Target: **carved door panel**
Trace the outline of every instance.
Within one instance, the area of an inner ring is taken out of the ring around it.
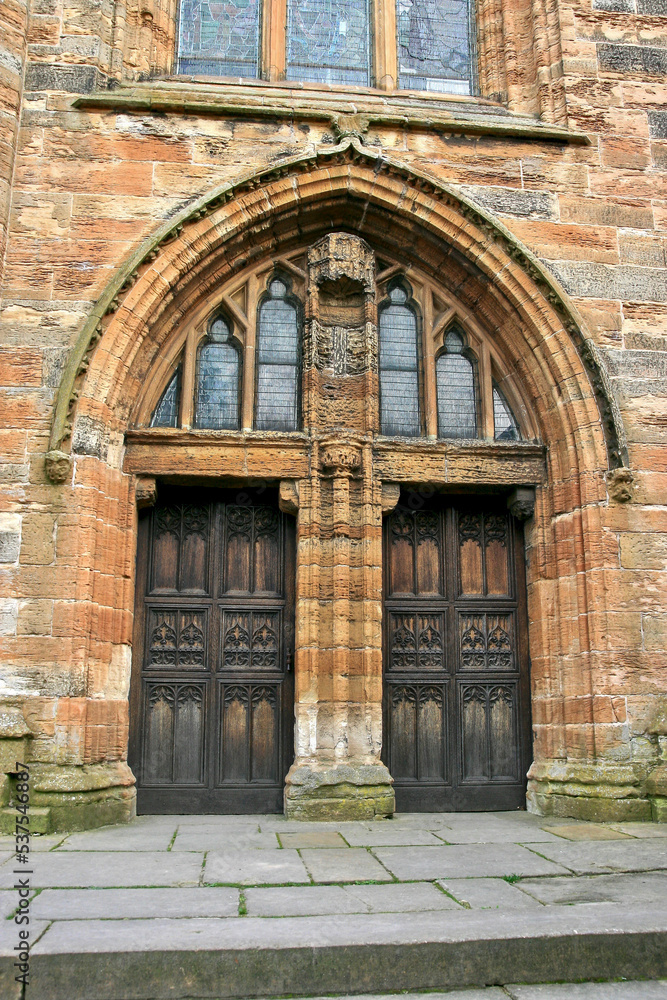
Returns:
[[[394,779],[398,810],[493,810],[521,808],[525,803],[525,775],[530,762],[530,702],[521,527],[511,518],[501,502],[468,498],[402,506],[406,497],[384,521],[385,598],[384,603],[384,759]]]
[[[162,491],[158,505],[140,520],[134,660],[131,695],[131,764],[136,775],[139,812],[251,813],[282,811],[283,781],[293,757],[293,676],[291,672],[294,626],[294,521],[279,511],[276,497],[267,490],[259,494],[200,490]]]

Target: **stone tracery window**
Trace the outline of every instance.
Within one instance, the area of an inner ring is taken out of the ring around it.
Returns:
[[[177,73],[236,78],[255,78],[393,88],[471,95],[475,90],[475,32],[472,20],[474,0],[263,0],[233,0],[221,5],[201,0],[182,0],[179,13]]]
[[[300,429],[301,360],[307,287],[304,249],[251,268],[211,295],[209,306],[201,305],[173,334],[139,405],[138,424],[158,428],[295,432]],[[400,264],[378,260],[376,284],[380,402],[380,434],[395,437],[460,440],[477,438],[510,442],[533,437],[532,425],[513,378],[473,316],[463,315],[448,293],[411,267],[409,283]]]

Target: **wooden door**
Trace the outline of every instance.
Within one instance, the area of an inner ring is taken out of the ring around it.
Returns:
[[[188,490],[163,490],[157,506],[140,520],[136,613],[135,662],[132,680],[130,762],[137,778],[138,810],[144,813],[254,813],[283,811],[283,780],[293,758],[293,646],[295,554],[294,521],[280,512],[274,492]]]
[[[397,809],[422,811],[515,809],[525,807],[525,775],[530,762],[530,705],[522,532],[501,501],[475,498],[421,502],[418,494],[411,494],[385,519],[384,680],[384,759],[395,781]]]

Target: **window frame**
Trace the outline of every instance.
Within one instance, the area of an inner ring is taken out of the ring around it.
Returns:
[[[286,287],[285,301],[295,308],[297,331],[297,361],[296,365],[297,389],[296,412],[296,427],[290,431],[280,431],[276,433],[293,433],[301,431],[302,419],[302,384],[303,362],[304,306],[298,296],[293,293],[293,278],[280,268],[275,268],[267,277],[258,296],[255,311],[255,323],[254,376],[252,410],[252,429],[257,430],[257,410],[259,398],[259,338],[260,312],[266,302],[271,301],[274,297],[270,291],[270,286],[274,280],[281,281]],[[264,429],[260,433],[276,432]]]
[[[406,436],[410,440],[417,440],[424,436],[425,429],[424,410],[425,412],[424,386],[423,343],[424,335],[421,311],[419,304],[414,298],[412,286],[402,274],[390,279],[385,285],[384,294],[379,300],[377,305],[378,357],[378,376],[379,410],[380,432],[384,436],[405,436],[403,435],[385,435],[382,429],[382,370],[380,366],[381,348],[380,344],[381,336],[381,315],[393,304],[389,295],[393,289],[400,288],[405,292],[407,297],[404,306],[413,314],[415,321],[416,349],[416,369],[418,393],[418,414],[419,434]]]
[[[260,81],[271,83],[283,82],[299,88],[303,86],[314,88],[393,91],[397,94],[427,95],[431,98],[462,98],[479,96],[480,69],[479,64],[479,21],[475,0],[468,0],[469,45],[471,65],[470,95],[463,95],[445,92],[399,88],[399,69],[396,0],[369,0],[369,52],[370,58],[369,85],[340,83],[328,84],[315,81],[287,81],[287,32],[288,0],[261,0],[259,7],[259,35],[258,72],[256,77],[215,77],[216,80],[249,83]],[[173,65],[173,72],[175,76],[211,78],[204,74],[178,74],[182,0],[177,5]]]

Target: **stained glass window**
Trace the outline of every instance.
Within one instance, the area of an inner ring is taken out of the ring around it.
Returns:
[[[381,309],[379,321],[381,430],[385,435],[419,436],[421,431],[419,395],[417,324],[415,313],[407,304],[408,294],[402,286],[394,286],[389,293],[389,305]]]
[[[369,0],[288,0],[287,39],[287,79],[329,83],[356,84],[366,86],[370,84]]]
[[[178,427],[178,415],[180,396],[181,370],[179,366],[166,387],[151,418],[150,427]]]
[[[494,381],[493,385],[494,429],[495,439],[504,441],[519,440],[521,436],[518,425],[506,399]]]
[[[239,406],[240,360],[239,353],[231,341],[231,330],[224,319],[218,317],[211,325],[208,337],[198,351],[195,397],[195,427],[211,429],[237,429],[239,425]]]
[[[469,95],[473,92],[473,73],[471,15],[472,0],[397,0],[397,30],[398,42],[399,88]]]
[[[209,0],[181,0],[180,11],[178,73],[238,77],[258,77],[259,71],[260,0],[226,0],[220,3]]]
[[[288,288],[282,280],[274,278],[269,285],[269,296],[262,304],[259,311],[256,413],[255,427],[259,430],[293,431],[298,428],[298,385],[299,381],[298,320],[296,308],[287,298]]]
[[[477,393],[475,365],[465,354],[465,341],[463,336],[457,329],[451,329],[445,339],[444,351],[436,358],[436,372],[438,419],[438,433],[441,438],[473,438],[477,436]]]

